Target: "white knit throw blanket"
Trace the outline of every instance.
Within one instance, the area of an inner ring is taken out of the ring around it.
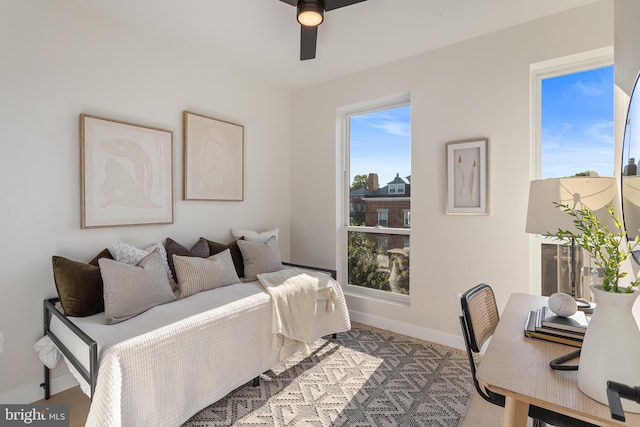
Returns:
[[[298,343],[302,346],[304,355],[310,355],[309,345],[316,312],[317,299],[327,299],[326,311],[334,311],[334,302],[337,298],[337,294],[334,288],[334,280],[326,274],[308,272],[293,268],[257,275],[258,280],[271,297],[272,303],[272,331],[274,335],[273,346],[280,349],[280,360],[284,362],[287,358],[287,348]]]

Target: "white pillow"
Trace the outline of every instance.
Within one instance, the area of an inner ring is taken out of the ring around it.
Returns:
[[[178,287],[176,282],[173,277],[168,261],[166,249],[162,243],[158,242],[145,249],[141,249],[123,242],[114,242],[112,245],[112,254],[115,260],[130,265],[135,265],[145,257],[156,249],[157,249],[161,257],[163,265],[166,270],[168,280],[174,292]]]
[[[185,298],[196,293],[207,290],[240,282],[231,255],[230,250],[228,249],[207,258],[178,256],[173,254],[173,259],[180,291],[180,299]]]
[[[176,299],[167,278],[159,250],[155,250],[145,257],[136,265],[131,265],[105,258],[99,259],[100,272],[102,276],[104,285],[104,301],[107,324],[115,324],[133,317],[157,305],[172,301]]]
[[[278,239],[279,229],[280,228],[276,228],[262,232],[258,232],[250,230],[232,227],[231,232],[235,240],[239,239],[243,236],[245,241],[263,243],[267,241],[270,237],[275,236],[276,240]]]
[[[251,242],[241,240],[237,240],[238,245],[242,254],[244,267],[245,280],[256,280],[258,274],[271,272],[280,270],[284,268],[278,246],[275,236],[271,236],[265,243]]]

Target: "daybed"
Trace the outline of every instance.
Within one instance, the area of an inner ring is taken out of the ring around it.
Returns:
[[[104,312],[82,317],[64,316],[58,297],[44,301],[44,332],[63,354],[71,371],[79,381],[84,392],[93,398],[86,425],[105,426],[178,426],[202,409],[244,384],[272,368],[282,360],[283,349],[274,346],[272,298],[260,280],[243,280],[236,283],[197,292],[187,297],[155,306],[126,320],[108,325]],[[350,319],[341,289],[335,280],[327,277],[335,292],[331,298],[319,292],[310,333],[311,340],[349,330]],[[45,396],[49,394],[49,369],[45,367]],[[284,266],[312,274],[289,263]],[[105,300],[107,296],[107,284],[105,280]]]

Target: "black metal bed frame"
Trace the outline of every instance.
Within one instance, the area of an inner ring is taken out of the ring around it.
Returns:
[[[79,372],[82,377],[86,380],[90,387],[90,397],[92,398],[94,394],[97,381],[98,367],[98,350],[96,341],[68,319],[66,315],[57,308],[55,304],[59,302],[59,297],[54,298],[45,299],[43,305],[43,320],[44,334],[50,337],[57,347],[69,361]],[[67,328],[81,339],[88,347],[90,366],[88,371],[69,349],[60,340],[50,328],[51,320],[54,314]],[[292,267],[297,267],[330,274],[333,279],[337,279],[336,270],[314,267],[286,262],[281,264]],[[44,391],[44,397],[47,401],[50,397],[50,370],[45,364],[44,369],[44,382],[40,384]],[[259,376],[252,381],[254,386],[259,386]],[[333,333],[332,338],[336,338],[337,334]]]
[[[97,349],[97,343],[89,336],[71,321],[56,307],[56,303],[59,302],[59,298],[44,299],[43,313],[44,317],[44,331],[45,335],[49,336],[54,343],[75,368],[77,368],[82,377],[89,383],[91,398],[94,394],[97,378],[97,368],[98,364]],[[90,366],[89,371],[83,366],[71,351],[67,348],[50,328],[52,315],[55,315],[59,320],[85,343],[88,347]],[[50,369],[44,365],[44,381],[41,385],[44,389],[46,399],[50,399]]]
[[[325,268],[309,266],[305,265],[292,263],[288,262],[282,262],[283,265],[292,267],[296,267],[325,273],[325,274],[329,274],[334,280],[337,280],[337,274],[336,270],[329,269]]]

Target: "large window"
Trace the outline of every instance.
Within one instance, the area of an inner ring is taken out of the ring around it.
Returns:
[[[591,52],[532,66],[534,142],[534,172],[532,179],[578,176],[612,176],[614,172],[614,90],[612,52],[609,48]],[[570,251],[567,245],[558,245],[554,240],[537,237],[532,250],[532,284],[534,292],[538,284],[543,295],[559,292],[571,293],[573,276],[575,281],[576,297],[589,298],[588,285],[599,273],[591,266],[590,259],[578,249],[574,257],[576,270],[572,272]]]
[[[395,295],[409,295],[409,255],[410,229],[409,224],[411,187],[410,170],[410,105],[407,97],[401,101],[350,111],[345,115],[346,135],[345,142],[347,187],[349,211],[347,215],[348,221],[345,227],[347,278],[349,289],[391,298]]]

